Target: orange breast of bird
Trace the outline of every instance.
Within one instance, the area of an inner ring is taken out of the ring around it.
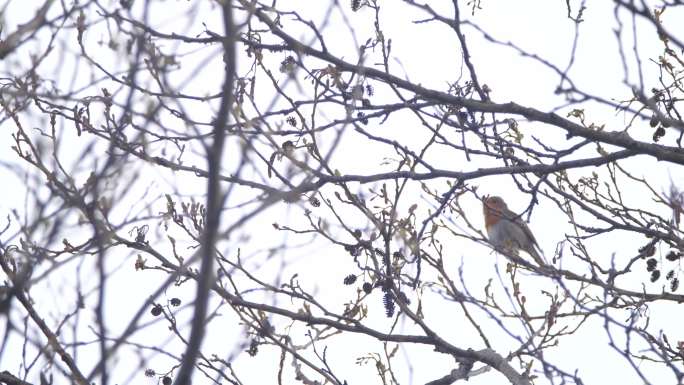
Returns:
[[[501,213],[500,213],[493,209],[486,207],[485,206],[484,211],[485,226],[488,232],[491,228],[491,227],[500,222],[501,218]]]

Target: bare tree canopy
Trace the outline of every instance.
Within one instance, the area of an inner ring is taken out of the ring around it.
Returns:
[[[0,270],[0,385],[79,384],[387,384],[684,384],[681,272],[684,252],[684,110],[684,1],[640,1],[376,0],[314,1],[256,0],[119,0],[43,1],[5,0],[0,8]]]

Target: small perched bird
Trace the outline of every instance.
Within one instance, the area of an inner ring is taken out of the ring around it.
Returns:
[[[532,257],[539,265],[544,266],[545,262],[541,256],[540,250],[536,240],[526,223],[507,207],[507,205],[501,197],[495,196],[483,198],[483,212],[485,221],[485,225],[490,243],[497,249],[504,250],[516,253],[520,250],[524,251]]]

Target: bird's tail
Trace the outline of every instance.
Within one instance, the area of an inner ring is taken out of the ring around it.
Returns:
[[[545,266],[547,264],[544,260],[541,250],[538,246],[534,245],[527,250],[526,250],[529,255],[541,266]]]

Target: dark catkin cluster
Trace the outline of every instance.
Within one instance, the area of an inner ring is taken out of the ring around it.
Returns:
[[[355,12],[359,10],[361,6],[361,0],[351,0],[351,10]]]
[[[361,253],[362,249],[360,245],[345,245],[344,248],[350,255],[354,257],[358,257]]]
[[[357,278],[356,275],[352,274],[350,274],[344,278],[343,283],[346,285],[351,285],[356,282]]]
[[[367,294],[369,294],[372,292],[374,285],[369,282],[364,282],[362,286],[363,291]]]
[[[666,275],[666,280],[670,281],[670,290],[673,292],[677,290],[679,286],[679,280],[674,270],[670,270]]]
[[[659,126],[653,134],[652,139],[654,142],[658,142],[666,133],[666,132],[663,126]]]
[[[162,313],[163,309],[161,305],[159,304],[155,304],[150,311],[153,316],[158,316]]]
[[[651,273],[651,279],[650,277],[651,282],[655,282],[659,279],[661,274],[660,271],[661,270],[653,270]]]
[[[290,126],[295,127],[297,126],[297,122],[296,118],[292,116],[288,116],[286,119],[286,121]]]
[[[670,290],[673,292],[677,290],[679,286],[679,282],[678,278],[673,278],[670,282]]]
[[[650,258],[646,260],[646,271],[650,273],[650,281],[654,283],[661,278],[661,269],[665,266],[657,266],[660,264],[656,258]],[[678,289],[679,285],[679,279],[676,274],[675,270],[669,270],[665,276],[665,280],[669,281],[669,285],[670,291],[674,292]],[[665,260],[672,262],[679,260],[682,256],[682,253],[672,250],[665,256]],[[651,256],[656,253],[649,253],[646,255]]]
[[[676,261],[682,257],[682,253],[672,250],[664,257],[669,261]]]
[[[647,272],[650,272],[650,280],[651,282],[655,282],[660,278],[661,272],[657,268],[658,263],[657,259],[653,258],[649,258],[646,262],[646,268]]]
[[[403,291],[400,291],[398,294],[399,300],[400,300],[404,303],[408,305],[412,304],[411,303],[410,299],[407,296]]]
[[[653,128],[657,128],[653,134],[652,140],[657,143],[666,133],[665,129],[670,127],[670,124],[666,121],[661,121],[656,114],[653,114],[648,124]]]
[[[256,339],[252,339],[249,347],[246,351],[251,357],[253,357],[257,355],[258,351],[258,346],[259,344],[257,340]]]
[[[314,207],[320,207],[321,203],[319,199],[317,197],[313,196],[312,195],[309,199],[309,203]]]
[[[289,55],[280,63],[279,71],[282,73],[288,74],[293,72],[295,68],[296,64],[296,60],[293,56]]]
[[[390,291],[386,291],[383,296],[383,304],[385,309],[386,315],[389,318],[393,316],[394,314],[395,308],[395,304]]]
[[[638,249],[639,253],[643,254],[646,257],[651,257],[655,254],[656,250],[655,243],[653,242],[649,242],[648,244]]]

